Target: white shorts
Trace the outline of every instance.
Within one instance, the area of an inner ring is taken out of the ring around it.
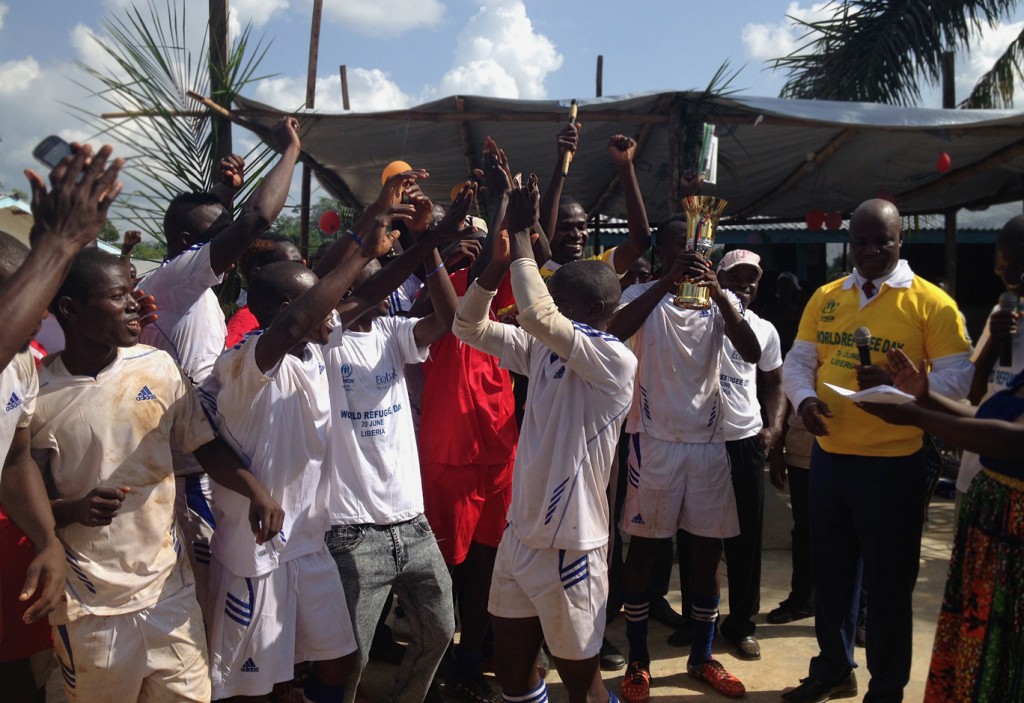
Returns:
[[[214,518],[212,510],[212,487],[210,477],[205,473],[194,473],[182,476],[176,476],[175,517],[181,531],[187,554],[195,579],[197,598],[205,616],[208,616],[209,582],[209,574],[211,557],[210,542],[214,529]]]
[[[333,660],[355,651],[357,646],[337,566],[324,545],[321,550],[286,562],[270,573],[257,577],[240,577],[231,573],[214,558],[211,564],[211,605],[216,605],[210,624],[210,654],[214,700],[240,696],[260,696],[269,694],[276,683],[291,680],[295,663]]]
[[[729,458],[724,443],[703,444],[674,442],[657,439],[643,433],[631,434],[626,493],[621,529],[629,535],[655,539],[672,537],[679,528],[697,536],[712,538],[736,537],[740,532]]]
[[[128,701],[148,702],[181,701],[209,702],[211,698],[209,667],[203,621],[193,585],[189,585],[154,605],[135,612],[110,616],[87,615],[54,627],[54,646],[64,681],[64,690],[69,703]]]
[[[605,627],[608,586],[607,545],[587,551],[532,548],[522,544],[512,528],[505,531],[498,548],[491,582],[488,609],[493,616],[512,619],[538,617],[549,649],[555,657],[568,660],[583,660],[596,656],[600,650]]]

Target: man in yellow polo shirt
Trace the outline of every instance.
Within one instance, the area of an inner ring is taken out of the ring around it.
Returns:
[[[783,700],[814,703],[856,695],[854,636],[863,563],[863,581],[870,600],[867,627],[867,665],[871,678],[865,699],[877,703],[901,702],[911,667],[912,595],[918,572],[924,496],[922,433],[914,428],[889,425],[863,411],[824,384],[859,390],[891,382],[883,357],[888,348],[899,347],[916,363],[929,359],[931,386],[948,397],[961,398],[968,392],[972,369],[969,359],[970,347],[956,303],[938,288],[916,275],[899,255],[903,234],[898,209],[886,200],[869,200],[860,205],[850,218],[849,241],[854,273],[817,289],[804,310],[796,340],[784,363],[784,389],[808,430],[818,438],[812,451],[809,494],[812,543],[812,570],[817,599],[815,627],[820,653],[810,660],[810,676],[782,696]],[[853,333],[862,326],[871,330],[871,365],[862,365]]]

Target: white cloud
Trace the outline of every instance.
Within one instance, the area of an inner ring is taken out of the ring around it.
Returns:
[[[982,75],[987,72],[1013,41],[1019,37],[1024,27],[1024,22],[1000,24],[993,27],[983,26],[981,30],[972,34],[969,53],[957,63],[956,82],[958,99],[966,98],[975,84]],[[1016,81],[1017,101],[1019,105],[1022,85],[1019,76]]]
[[[777,23],[749,23],[744,26],[741,33],[742,40],[749,57],[757,60],[768,61],[788,55],[802,46],[808,40],[804,36],[808,30],[797,21],[811,22],[825,19],[831,16],[834,8],[829,8],[830,2],[813,3],[810,7],[802,7],[799,2],[790,2],[786,10],[786,16]]]
[[[378,111],[404,108],[412,105],[414,101],[412,97],[404,93],[396,83],[385,73],[378,69],[349,68],[347,73],[351,109],[355,111]],[[299,110],[305,103],[306,80],[299,77],[276,77],[263,80],[256,84],[253,98],[282,110]],[[317,77],[315,89],[315,109],[320,112],[335,113],[344,111],[340,85],[340,75]]]
[[[342,24],[347,28],[371,36],[396,36],[414,28],[434,26],[443,19],[445,8],[444,4],[438,0],[325,0],[323,8],[325,20]]]
[[[0,30],[3,30],[5,17],[10,7],[5,3],[0,3]]]
[[[0,84],[0,95],[11,95],[21,93],[34,84],[40,76],[40,65],[32,56],[21,60],[13,60],[0,64],[0,75],[4,76]],[[19,114],[16,112],[10,112],[6,114]]]
[[[251,21],[255,27],[261,27],[267,23],[275,13],[285,10],[289,7],[289,0],[232,0],[230,7],[230,12],[237,15],[243,23]]]
[[[559,69],[564,59],[547,37],[535,31],[522,0],[478,0],[481,9],[467,23],[457,37],[453,68],[443,76],[438,87],[426,91],[428,98],[456,93],[484,95],[509,98],[538,99],[546,97],[545,80],[548,74]]]

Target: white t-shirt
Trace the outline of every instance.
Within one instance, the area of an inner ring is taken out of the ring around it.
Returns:
[[[756,335],[761,348],[761,357],[756,364],[746,362],[729,339],[725,337],[719,377],[725,412],[724,416],[725,440],[730,441],[748,438],[758,433],[763,426],[760,404],[757,397],[756,373],[758,369],[764,372],[774,371],[782,366],[781,344],[779,336],[773,325],[749,310],[744,310],[744,317]]]
[[[576,321],[571,357],[564,359],[523,330],[511,325],[493,325],[504,334],[501,366],[530,378],[514,468],[512,498],[507,520],[521,542],[535,549],[590,550],[606,544],[608,537],[608,515],[607,488],[622,421],[631,403],[637,359],[619,339]]]
[[[6,458],[17,429],[29,427],[38,391],[38,379],[31,353],[26,351],[16,354],[11,361],[0,373],[0,401],[6,408],[0,416],[0,455]],[[4,463],[0,459],[0,473]]]
[[[42,469],[50,474],[59,497],[78,500],[97,487],[128,487],[130,491],[111,525],[97,528],[74,523],[55,530],[64,546],[69,566],[65,600],[50,619],[56,625],[87,614],[110,615],[139,611],[173,594],[193,580],[179,537],[173,510],[175,491],[170,449],[171,441],[190,452],[213,440],[215,436],[190,382],[166,353],[143,345],[119,350],[114,361],[94,377],[70,375],[60,355],[50,356],[39,371],[40,390],[31,424],[33,453]]]
[[[386,525],[411,519],[424,511],[417,446],[404,370],[406,364],[421,363],[428,357],[429,347],[417,347],[413,332],[417,318],[385,317],[374,319],[370,332],[356,332],[339,327],[334,329],[324,350],[330,389],[332,424],[328,442],[328,456],[331,469],[330,512],[332,524],[369,524]]]
[[[982,402],[998,392],[1007,388],[1010,380],[1024,368],[1024,327],[1018,325],[1018,330],[1012,340],[1011,346],[1012,354],[1011,365],[1007,366],[1001,365],[997,359],[988,379],[988,386]],[[956,484],[957,491],[966,492],[975,476],[981,471],[981,467],[979,455],[973,452],[963,451]],[[978,355],[990,338],[989,321],[986,319],[986,324],[975,348],[971,361],[976,362]],[[991,310],[990,315],[1000,309],[998,305]]]
[[[663,441],[695,443],[724,442],[725,438],[724,407],[719,379],[725,335],[725,322],[714,302],[710,309],[698,311],[679,308],[672,303],[672,293],[665,295],[632,338],[632,348],[639,361],[633,403],[627,419],[627,431],[631,433],[643,432]],[[620,300],[620,308],[636,299],[657,282],[632,285],[624,291]],[[741,309],[739,300],[727,290],[727,297],[737,310]]]
[[[213,490],[216,528],[210,545],[215,558],[237,576],[254,577],[268,573],[284,562],[318,551],[330,526],[327,509],[328,476],[323,470],[330,416],[329,392],[322,353],[318,345],[307,345],[301,359],[288,353],[276,367],[263,374],[255,361],[255,349],[262,333],[253,333],[219,358],[204,388],[216,399],[216,419],[221,437],[236,451],[254,475],[286,512],[283,528],[271,541],[257,546],[248,519],[249,499],[215,484]]]
[[[389,316],[403,315],[411,309],[424,285],[416,275],[410,275],[399,287],[388,296],[389,307],[388,312]]]
[[[209,375],[218,356],[223,352],[226,326],[222,310],[211,287],[220,283],[223,277],[213,272],[210,261],[210,247],[207,243],[194,246],[178,255],[144,277],[136,286],[154,296],[158,309],[158,320],[142,329],[141,341],[169,353],[195,384],[201,383]]]

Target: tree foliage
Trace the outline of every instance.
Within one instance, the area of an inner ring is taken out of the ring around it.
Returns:
[[[970,37],[985,25],[993,25],[1004,19],[1018,3],[1014,0],[835,0],[829,4],[831,15],[824,20],[811,22],[791,18],[805,29],[804,44],[791,54],[775,60],[774,66],[789,71],[789,77],[781,92],[781,97],[855,101],[913,105],[919,103],[922,81],[934,85],[941,81],[942,53],[970,51]],[[976,95],[972,93],[971,107],[998,106],[993,102],[984,103],[985,99],[999,99],[1001,106],[1012,102],[1013,82],[1021,49],[1018,40],[998,72],[986,74],[987,85]]]
[[[70,107],[85,114],[84,120],[97,129],[98,135],[109,134],[128,147],[126,172],[138,185],[118,199],[119,214],[162,243],[162,215],[170,199],[182,191],[205,191],[211,187],[212,159],[216,152],[210,117],[205,108],[186,94],[189,89],[206,96],[210,90],[210,63],[205,35],[198,47],[189,46],[185,9],[193,3],[165,0],[163,7],[150,0],[144,10],[129,5],[122,15],[106,19],[103,23],[107,36],[96,39],[109,61],[109,66],[78,63],[88,78],[80,83],[107,107],[108,111],[133,115],[109,121],[74,104]],[[248,25],[233,42],[225,69],[221,74],[224,98],[230,101],[248,84],[264,77],[255,74],[268,46],[260,39],[254,41]],[[262,144],[246,155],[246,181],[250,188],[258,184],[260,173],[269,165],[273,152]],[[243,202],[249,191],[244,189],[236,202]]]

